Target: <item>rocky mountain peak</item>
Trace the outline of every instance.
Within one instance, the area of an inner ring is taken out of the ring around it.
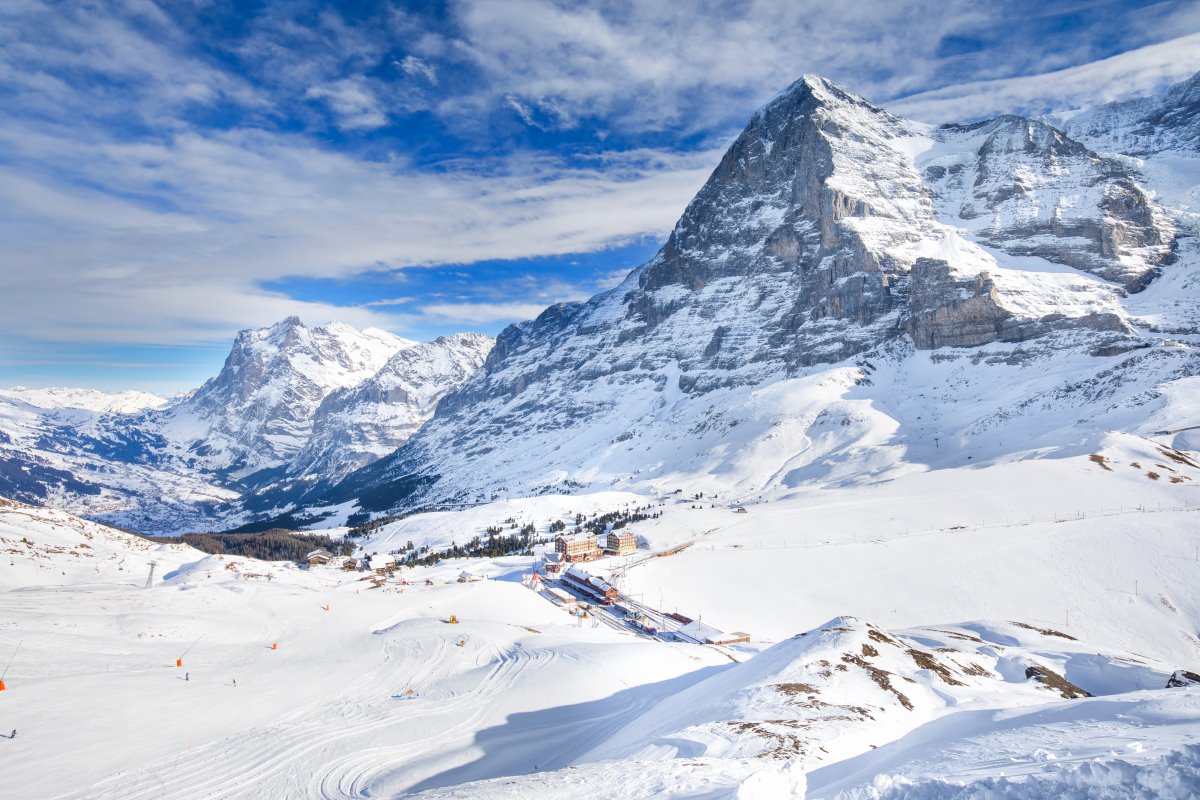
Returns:
[[[658,254],[614,289],[581,304],[560,304],[501,333],[482,370],[442,401],[434,418],[394,454],[353,475],[324,501],[339,502],[368,495],[379,510],[428,499],[481,499],[496,491],[549,491],[566,478],[605,486],[688,469],[756,473],[772,462],[775,476],[823,473],[814,460],[828,434],[810,430],[804,455],[763,456],[752,469],[743,465],[733,438],[759,453],[774,452],[774,426],[788,426],[757,399],[785,382],[822,379],[831,394],[869,379],[864,360],[890,354],[1043,340],[1045,349],[1074,348],[1086,354],[1121,353],[1137,346],[1138,335],[1123,297],[1146,286],[1171,259],[1176,244],[1170,219],[1128,169],[1046,123],[1009,115],[973,125],[938,128],[903,120],[821,78],[806,75],[755,113],[683,213]],[[735,396],[762,412],[759,429],[735,428],[749,416],[730,406]],[[852,430],[866,419],[839,409],[831,414]],[[809,410],[806,417],[816,427],[825,411]]]
[[[393,354],[415,343],[381,330],[360,331],[340,322],[310,329],[294,315],[266,328],[240,331],[221,372],[168,414],[168,425],[183,434],[208,427],[202,442],[197,442],[195,453],[214,468],[244,471],[269,466],[291,459],[307,441],[316,409],[332,390],[356,385],[374,375]]]

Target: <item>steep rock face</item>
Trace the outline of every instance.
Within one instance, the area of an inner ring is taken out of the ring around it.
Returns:
[[[967,278],[955,277],[948,262],[920,257],[912,268],[912,291],[905,329],[918,349],[934,349],[946,347],[975,347],[992,342],[1023,342],[1065,327],[1076,329],[1082,328],[1109,335],[1097,338],[1097,349],[1113,347],[1113,338],[1124,339],[1132,332],[1124,320],[1115,313],[1093,312],[1067,320],[1060,314],[1050,314],[1035,319],[1016,315],[1001,305],[1000,293],[987,270]]]
[[[808,77],[758,111],[686,210],[660,252],[620,286],[583,304],[562,304],[502,332],[481,373],[444,399],[432,422],[393,455],[351,476],[324,500],[360,500],[372,510],[408,506],[430,500],[480,500],[497,493],[553,490],[565,482],[610,485],[682,469],[735,470],[732,438],[769,439],[782,421],[747,397],[774,395],[776,383],[811,380],[831,387],[868,380],[864,373],[829,366],[910,340],[920,349],[1023,342],[1048,335],[1046,347],[1087,347],[1089,352],[1123,352],[1138,343],[1121,298],[1154,276],[1173,248],[1173,228],[1129,172],[1043,124],[1009,116],[969,128],[933,128],[899,119],[821,79]],[[871,439],[876,422],[847,406],[812,424],[835,418]],[[734,395],[757,410],[747,415],[735,407]],[[800,475],[806,470],[780,467],[779,474]]]
[[[336,481],[350,472],[390,453],[410,438],[433,414],[441,398],[460,386],[478,370],[495,343],[491,337],[475,333],[461,333],[405,348],[393,355],[376,374],[354,387],[335,390],[325,397],[315,412],[311,437],[289,467],[292,476],[312,476],[324,481]]]
[[[289,461],[302,449],[310,435],[316,411],[327,395],[336,389],[355,386],[371,377],[397,352],[416,343],[377,329],[361,331],[339,323],[308,329],[297,317],[291,317],[267,329],[241,331],[220,373],[164,416],[163,426],[169,438],[181,444],[200,468],[227,470],[243,474]]]
[[[1170,256],[1175,233],[1173,224],[1120,162],[1103,158],[1047,124],[1014,116],[1004,116],[974,126],[946,126],[933,133],[940,143],[921,159],[925,180],[937,198],[940,217],[974,232],[980,241],[1014,255],[1032,255],[1080,269],[1135,290],[1142,289],[1157,266]]]
[[[906,329],[919,350],[946,347],[976,346],[1002,338],[1005,322],[1013,316],[999,305],[997,290],[988,273],[982,272],[972,278],[955,279],[946,261],[923,258],[917,260],[912,269],[912,290],[911,306]]]

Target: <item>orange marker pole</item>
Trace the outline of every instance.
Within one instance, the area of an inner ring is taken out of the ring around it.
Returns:
[[[4,691],[6,690],[6,686],[3,680],[0,680],[0,691]]]
[[[277,643],[272,643],[272,647],[271,648],[273,651],[278,649],[278,647]]]
[[[182,660],[181,658],[176,660],[176,667],[182,667]]]

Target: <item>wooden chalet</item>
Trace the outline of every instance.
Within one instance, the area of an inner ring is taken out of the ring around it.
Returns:
[[[333,553],[325,549],[321,548],[310,552],[306,557],[306,561],[311,566],[330,564],[334,557]]]

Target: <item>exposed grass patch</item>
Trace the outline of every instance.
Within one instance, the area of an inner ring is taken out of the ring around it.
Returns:
[[[863,669],[878,686],[886,691],[891,693],[895,696],[902,706],[911,711],[914,707],[910,699],[891,684],[891,673],[870,664],[857,655],[847,653],[842,656],[843,661],[849,664],[853,664]]]
[[[868,630],[868,637],[877,642],[884,644],[889,644],[898,647],[903,647],[902,643],[897,640],[883,631],[873,627]]]
[[[1200,464],[1185,454],[1171,447],[1160,446],[1159,450],[1165,457],[1178,463],[1196,468],[1200,468]]]
[[[938,661],[930,654],[910,648],[906,651],[919,668],[929,670],[935,673],[941,680],[950,685],[962,686],[966,684],[955,678],[949,669],[944,665]]]
[[[1089,456],[1089,460],[1098,465],[1103,469],[1108,471],[1112,471],[1111,467],[1108,466],[1109,459],[1098,453],[1094,453]]]
[[[984,641],[978,636],[966,634],[958,632],[938,629],[930,629],[936,632],[941,633],[956,639],[973,642],[980,644],[984,644]]]
[[[1026,678],[1035,680],[1050,689],[1059,692],[1063,698],[1070,699],[1089,697],[1093,696],[1079,687],[1071,683],[1063,676],[1041,665],[1029,665],[1026,670]]]
[[[1075,637],[1053,629],[1041,628],[1017,621],[1009,621],[1009,624],[1022,628],[1035,631],[1043,635],[1061,638],[1073,641],[1078,641]]]
[[[1146,476],[1153,480],[1159,480],[1162,476],[1158,473],[1153,471],[1147,471]]]
[[[865,657],[878,657],[879,651],[868,643],[863,643],[862,648],[862,655]]]

